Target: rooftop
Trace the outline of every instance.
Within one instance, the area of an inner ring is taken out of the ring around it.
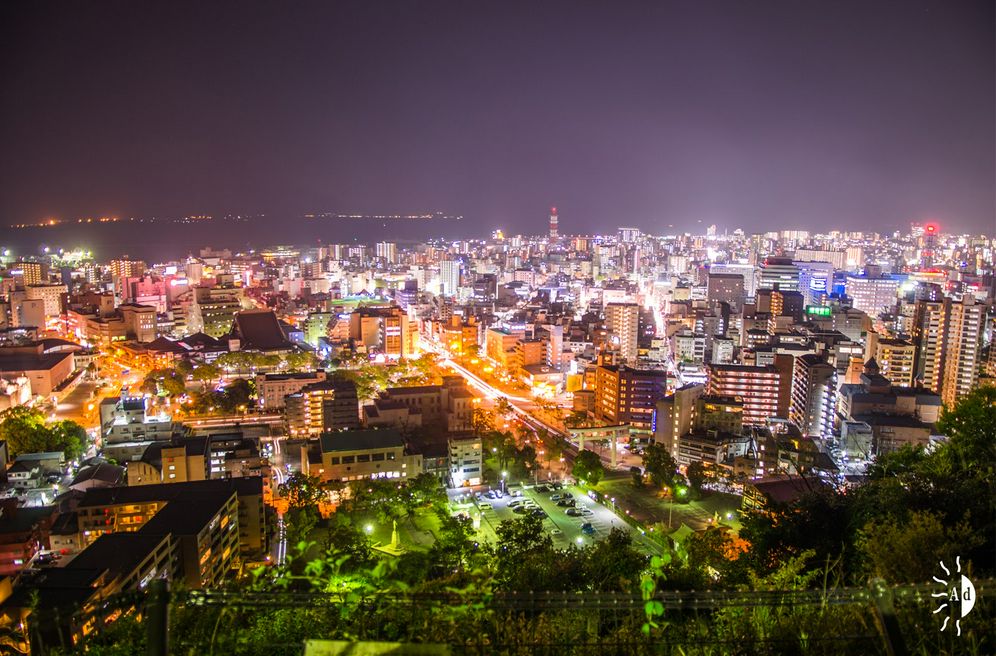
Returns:
[[[404,442],[399,431],[392,429],[377,430],[368,429],[364,430],[350,430],[338,432],[324,433],[320,438],[321,451],[325,453],[343,451],[357,451],[403,447]]]

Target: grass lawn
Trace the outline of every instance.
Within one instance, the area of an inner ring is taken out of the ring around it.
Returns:
[[[401,547],[408,551],[427,551],[435,541],[435,537],[440,527],[440,520],[430,507],[418,510],[413,518],[402,517],[397,521],[398,535]],[[353,514],[350,519],[369,536],[371,543],[376,544],[389,545],[392,539],[393,526],[390,522],[380,523],[375,515]],[[309,535],[309,540],[317,543],[311,555],[316,557],[320,554],[321,546],[326,541],[327,529],[319,524]]]
[[[709,527],[709,520],[718,514],[722,524],[730,526],[735,530],[739,530],[739,525],[737,511],[741,504],[741,498],[737,496],[718,492],[705,492],[703,498],[685,503],[672,503],[669,497],[660,497],[659,492],[649,486],[638,488],[634,486],[630,475],[609,475],[595,488],[609,498],[614,497],[618,506],[624,510],[629,510],[631,515],[645,524],[663,523],[666,527],[669,523],[673,527],[677,527],[684,523],[693,529],[697,530]]]

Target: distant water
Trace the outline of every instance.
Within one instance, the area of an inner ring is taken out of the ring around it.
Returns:
[[[487,236],[469,218],[395,219],[386,220],[265,216],[242,221],[218,219],[188,223],[124,221],[113,223],[67,223],[52,227],[15,229],[4,227],[0,233],[0,247],[11,248],[15,256],[41,254],[46,246],[53,250],[83,248],[92,251],[98,260],[106,260],[126,255],[152,263],[182,258],[189,254],[197,254],[201,247],[228,248],[235,250],[259,249],[276,245],[316,246],[320,244],[346,243],[371,244],[380,241],[409,242],[436,238],[461,239]]]

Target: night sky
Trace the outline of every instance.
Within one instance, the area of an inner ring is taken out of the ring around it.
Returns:
[[[953,231],[996,231],[993,0],[870,1],[492,2],[158,2],[129,2],[5,2],[0,5],[0,224],[81,215],[170,215],[263,212],[279,217],[324,209],[364,213],[438,211],[465,215],[485,234],[492,227],[539,232],[550,204],[560,207],[562,232],[577,233],[634,225],[659,233],[717,223],[722,228],[884,229],[932,218]]]

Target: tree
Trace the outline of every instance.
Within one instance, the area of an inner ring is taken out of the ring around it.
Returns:
[[[502,396],[497,398],[494,404],[496,413],[500,416],[505,416],[513,412],[513,407],[506,397]]]
[[[632,589],[634,583],[639,581],[641,572],[646,566],[647,556],[636,550],[632,542],[632,534],[626,530],[614,526],[605,540],[600,540],[590,549],[586,551],[585,578],[595,590],[624,592]]]
[[[630,471],[634,487],[641,488],[644,486],[643,475],[642,470],[638,466],[630,467]]]
[[[221,394],[218,403],[225,412],[234,412],[249,405],[252,397],[255,391],[255,387],[254,383],[245,379],[239,378],[227,384]]]
[[[185,393],[185,375],[174,369],[168,368],[163,368],[150,371],[146,376],[141,387],[142,391],[153,395],[170,396],[168,397],[179,396]]]
[[[215,381],[220,377],[220,371],[219,367],[213,364],[205,363],[198,366],[193,370],[192,375],[195,381],[200,381],[205,389],[208,385],[208,383]]]
[[[39,411],[23,406],[18,406],[7,410],[0,414],[4,419],[0,423],[0,438],[7,443],[10,455],[14,456],[26,453],[32,453],[47,450],[47,432],[44,425],[44,417]]]
[[[67,460],[77,459],[82,453],[87,439],[86,430],[75,422],[67,420],[59,421],[47,426],[42,415],[39,411],[19,405],[0,414],[0,440],[6,441],[10,454],[14,456],[29,453],[52,451],[62,451]]]
[[[286,498],[291,508],[317,507],[318,503],[325,498],[327,491],[325,484],[320,478],[311,476],[302,472],[295,472],[283,483],[279,485],[278,489],[280,496]]]
[[[573,428],[585,426],[588,422],[588,415],[586,411],[580,410],[573,410],[564,420],[565,427]]]
[[[585,449],[580,452],[575,459],[572,470],[572,475],[576,478],[586,482],[593,487],[597,485],[603,477],[605,472],[600,457],[595,452]]]
[[[495,418],[494,413],[490,410],[478,407],[474,407],[471,421],[473,430],[477,436],[483,436],[487,433],[491,432],[495,430]]]
[[[296,352],[286,355],[283,361],[284,368],[288,371],[294,372],[301,371],[310,371],[314,370],[318,363],[318,359],[316,355],[308,350],[303,352]]]
[[[185,377],[192,374],[194,367],[189,360],[182,358],[174,362],[174,368],[181,376]]]
[[[879,522],[869,522],[859,533],[857,544],[859,550],[864,557],[860,559],[871,576],[881,577],[889,583],[926,582],[937,572],[938,562],[954,563],[955,557],[980,544],[983,540],[981,536],[977,535],[966,520],[951,526],[945,526],[938,515],[928,512],[911,512],[907,518],[894,518]]]
[[[677,463],[665,447],[659,444],[651,444],[644,450],[643,461],[644,469],[650,477],[653,484],[658,487],[672,486],[677,472]]]
[[[519,449],[516,449],[513,457],[517,471],[520,476],[530,476],[537,466],[536,457],[536,451],[534,447],[528,444]]]
[[[48,447],[52,450],[59,450],[63,452],[67,460],[74,460],[82,456],[87,440],[87,434],[82,425],[70,420],[64,420],[53,423],[49,428],[50,435]]]
[[[701,461],[697,461],[690,464],[687,468],[686,473],[689,484],[696,493],[700,493],[707,476],[706,470],[704,465]]]
[[[937,431],[949,437],[949,441],[940,452],[940,458],[956,471],[972,471],[981,475],[991,485],[996,484],[994,477],[994,467],[996,467],[996,386],[986,386],[975,389],[959,400],[953,407],[945,408],[937,424]]]

